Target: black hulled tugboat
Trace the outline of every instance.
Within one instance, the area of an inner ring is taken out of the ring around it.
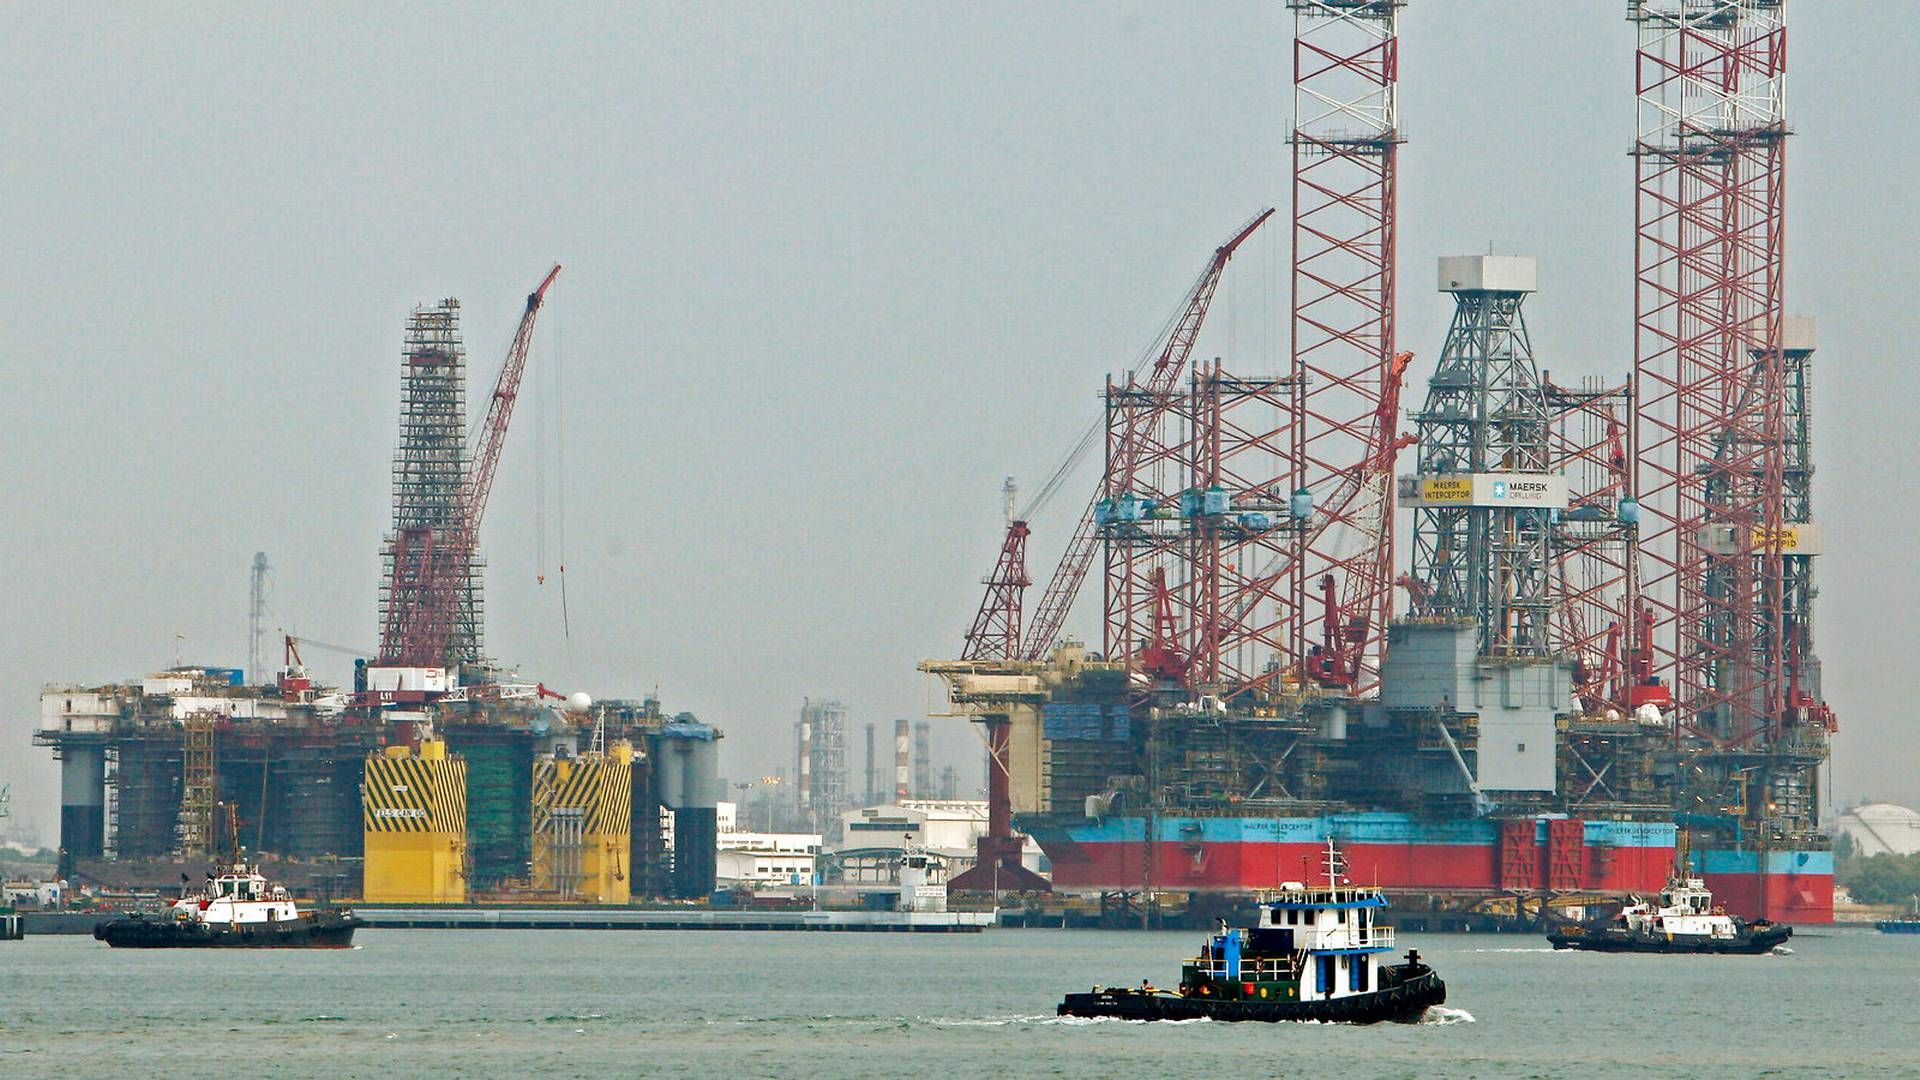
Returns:
[[[359,921],[349,910],[300,911],[283,886],[273,885],[246,863],[236,863],[226,872],[210,876],[205,891],[181,897],[156,914],[143,913],[95,925],[94,937],[114,947],[146,948],[349,948]]]
[[[1112,987],[1067,995],[1056,1011],[1063,1016],[1156,1020],[1209,1019],[1231,1021],[1415,1022],[1445,999],[1445,983],[1411,950],[1399,965],[1378,962],[1395,949],[1393,928],[1376,925],[1374,916],[1388,905],[1383,893],[1339,880],[1339,854],[1328,844],[1328,881],[1324,887],[1287,882],[1274,898],[1261,902],[1256,926],[1220,929],[1205,940],[1200,955],[1185,963],[1178,989]]]
[[[1680,873],[1669,882],[1656,903],[1642,901],[1629,904],[1611,921],[1567,924],[1547,932],[1553,948],[1616,952],[1755,954],[1766,953],[1790,939],[1792,928],[1765,920],[1749,923],[1731,915],[1715,904],[1703,880]]]
[[[1892,919],[1876,922],[1878,930],[1885,933],[1920,934],[1920,896],[1914,896],[1907,913]]]

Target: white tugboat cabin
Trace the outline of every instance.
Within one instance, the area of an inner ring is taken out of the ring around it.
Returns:
[[[1731,940],[1738,935],[1738,922],[1722,908],[1714,904],[1711,893],[1701,878],[1676,878],[1669,882],[1656,904],[1644,902],[1628,905],[1620,915],[1629,930],[1639,933]]]
[[[1336,998],[1369,992],[1377,988],[1377,957],[1395,951],[1394,928],[1375,924],[1376,916],[1388,906],[1381,891],[1332,880],[1326,887],[1311,887],[1295,882],[1285,883],[1273,899],[1261,905],[1258,924],[1245,933],[1250,937],[1275,936],[1274,944],[1294,953],[1296,962],[1304,961],[1307,969],[1299,974],[1302,997]]]
[[[1311,887],[1301,882],[1284,882],[1276,893],[1261,902],[1254,927],[1224,930],[1208,940],[1195,964],[1195,973],[1217,982],[1285,980],[1296,985],[1284,987],[1288,997],[1325,1000],[1369,993],[1379,988],[1377,957],[1395,950],[1394,928],[1376,925],[1376,916],[1388,906],[1380,889],[1356,886],[1342,877],[1343,859],[1330,840],[1323,859],[1327,883]]]
[[[228,872],[210,876],[205,892],[185,896],[169,905],[173,916],[178,921],[193,921],[217,925],[292,922],[300,917],[296,905],[283,886],[269,884],[266,878],[246,864],[235,864]]]

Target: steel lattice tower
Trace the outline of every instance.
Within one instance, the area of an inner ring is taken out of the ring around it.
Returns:
[[[1398,13],[1403,0],[1288,0],[1295,15],[1293,168],[1291,446],[1288,489],[1311,493],[1317,517],[1275,598],[1288,647],[1280,658],[1282,668],[1296,669],[1310,651],[1312,594],[1324,586],[1336,590],[1338,627],[1322,644],[1334,654],[1321,677],[1361,693],[1375,687],[1392,605],[1393,414],[1402,366],[1395,353],[1397,151],[1402,140],[1397,121]],[[1237,393],[1222,403],[1224,425],[1237,401],[1259,402]]]
[[[1549,533],[1559,478],[1549,477],[1549,412],[1522,310],[1526,295],[1535,290],[1535,260],[1526,257],[1472,256],[1441,260],[1441,291],[1453,293],[1457,306],[1422,410],[1415,415],[1418,446],[1412,560],[1413,612],[1419,617],[1475,620],[1481,656],[1540,657],[1550,652]],[[1516,485],[1532,483],[1541,494],[1522,501]]]
[[[1817,595],[1813,575],[1813,558],[1819,554],[1819,541],[1815,531],[1812,500],[1812,356],[1815,349],[1815,327],[1812,319],[1790,317],[1783,320],[1782,347],[1786,441],[1783,466],[1786,530],[1796,538],[1806,540],[1783,552],[1783,610],[1787,639],[1787,703],[1790,721],[1802,722],[1817,720],[1830,731],[1834,722],[1822,698],[1819,661],[1814,651],[1813,599]]]
[[[1639,29],[1637,64],[1636,334],[1637,496],[1642,509],[1640,598],[1652,615],[1655,667],[1671,681],[1679,729],[1726,746],[1766,747],[1778,734],[1786,690],[1786,383],[1782,333],[1786,124],[1784,0],[1633,0],[1628,13]]]
[[[1637,509],[1631,498],[1631,460],[1627,444],[1632,421],[1628,386],[1590,377],[1578,387],[1562,387],[1545,380],[1544,393],[1550,415],[1548,471],[1564,476],[1570,489],[1567,511],[1553,527],[1551,547],[1551,584],[1556,598],[1552,652],[1573,659],[1575,694],[1587,712],[1630,711],[1626,681],[1633,569],[1636,565]]]
[[[800,774],[803,779],[800,793],[800,809],[812,831],[837,837],[841,816],[854,805],[850,789],[847,744],[848,709],[838,701],[817,701],[809,698],[804,700],[799,728],[801,744]]]
[[[1108,384],[1106,480],[1095,522],[1106,545],[1106,655],[1134,659],[1155,635],[1156,573],[1164,574],[1175,636],[1190,685],[1261,697],[1309,682],[1355,694],[1374,689],[1391,605],[1393,457],[1404,441],[1396,431],[1399,389],[1407,358],[1394,348],[1397,29],[1401,0],[1289,0],[1295,17],[1294,80],[1291,364],[1280,374],[1251,374],[1219,361],[1195,365],[1183,388],[1171,378],[1179,368],[1162,362],[1150,380]],[[1258,219],[1217,252],[1171,336],[1168,355],[1185,356],[1227,256],[1260,223]]]
[[[466,435],[465,352],[459,329],[460,302],[449,298],[434,307],[416,308],[409,319],[404,354],[399,440],[392,465],[393,521],[384,552],[380,613],[383,642],[394,636],[386,630],[396,624],[395,563],[403,552],[424,553],[435,579],[456,581],[454,618],[445,665],[480,659],[483,616],[481,562],[470,546],[458,544],[471,480]]]

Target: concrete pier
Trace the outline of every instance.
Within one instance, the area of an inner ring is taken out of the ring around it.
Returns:
[[[371,928],[500,929],[711,930],[961,933],[979,932],[991,924],[993,917],[989,912],[816,911],[569,909],[356,907],[354,912]]]

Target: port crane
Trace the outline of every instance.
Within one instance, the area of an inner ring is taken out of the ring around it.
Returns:
[[[451,531],[422,527],[401,530],[394,537],[389,609],[383,628],[378,658],[381,666],[447,668],[461,580],[469,563],[499,464],[536,323],[547,292],[562,268],[556,264],[526,300],[525,308],[490,397],[485,418],[478,429],[473,466],[458,519]]]
[[[1019,628],[1021,596],[1027,584],[1024,556],[1028,527],[1024,514],[1010,521],[995,571],[985,580],[988,588],[967,638],[964,659],[1036,659],[1055,643],[1099,547],[1096,509],[1102,498],[1129,490],[1139,466],[1143,436],[1171,404],[1226,265],[1238,248],[1276,212],[1270,207],[1253,218],[1216,249],[1186,297],[1185,302],[1148,374],[1144,393],[1163,408],[1130,412],[1125,437],[1118,439],[1102,485],[1096,487],[1047,586],[1033,621],[1022,639]],[[1077,453],[1062,467],[1071,469]],[[1051,482],[1042,494],[1055,488]]]

